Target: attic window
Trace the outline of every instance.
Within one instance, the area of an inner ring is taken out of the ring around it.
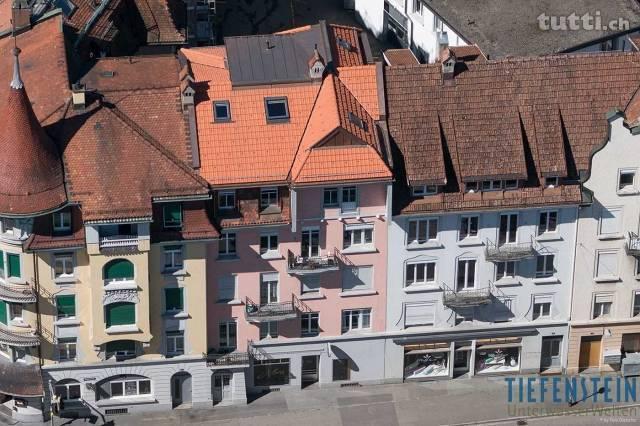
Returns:
[[[505,189],[516,189],[518,186],[518,181],[516,180],[505,180],[504,185]]]
[[[557,177],[546,177],[545,180],[545,187],[554,188],[552,187],[557,187],[559,183],[559,178]]]
[[[465,188],[466,192],[474,192],[478,191],[478,182],[474,182],[467,182]]]
[[[420,185],[416,186],[411,186],[412,191],[412,195],[416,197],[420,197],[424,196],[437,194],[438,190],[438,186],[436,185]]]
[[[101,74],[102,77],[107,78],[113,78],[115,76],[115,72],[113,71],[103,71]]]
[[[342,48],[348,51],[352,51],[353,49],[353,48],[352,44],[348,41],[342,38],[337,38],[337,44]]]
[[[366,130],[366,123],[360,118],[351,112],[348,113],[349,121],[352,123],[363,130]]]
[[[230,111],[230,105],[229,101],[224,100],[220,101],[213,101],[213,106],[214,122],[225,122],[231,120]]]
[[[265,98],[265,107],[267,119],[269,121],[285,121],[289,119],[289,112],[287,98],[283,97],[281,98]]]

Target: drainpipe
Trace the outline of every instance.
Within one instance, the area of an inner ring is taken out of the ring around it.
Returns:
[[[562,363],[564,371],[565,374],[568,368],[569,340],[569,336],[571,327],[570,323],[572,318],[572,307],[575,284],[575,272],[577,252],[577,241],[578,227],[580,215],[580,206],[576,206],[575,210],[576,212],[576,218],[574,227],[573,242],[573,255],[571,259],[572,264],[571,266],[571,270],[569,303],[569,307],[567,319],[568,328],[567,329],[567,337],[566,342],[563,341],[563,346],[567,349],[562,351],[566,355]],[[593,208],[591,205],[589,208]]]

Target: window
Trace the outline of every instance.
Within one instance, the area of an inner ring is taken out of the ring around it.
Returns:
[[[332,362],[332,377],[333,381],[345,381],[350,380],[350,359],[334,359]]]
[[[309,275],[307,276],[303,276],[300,278],[301,282],[301,294],[316,293],[320,292],[320,277],[316,275]]]
[[[618,280],[618,253],[615,251],[597,251],[596,256],[596,279],[607,280]]]
[[[546,177],[545,180],[545,186],[550,188],[557,187],[559,183],[559,178],[557,177]]]
[[[182,228],[182,207],[180,203],[168,203],[163,206],[163,224],[164,228]]]
[[[265,101],[266,115],[268,121],[281,121],[289,119],[289,112],[288,107],[287,98],[266,98]]]
[[[516,274],[516,261],[508,261],[506,262],[500,262],[496,264],[496,281],[506,278],[515,278]]]
[[[213,104],[214,122],[223,122],[230,121],[231,119],[230,109],[230,105],[229,101],[224,100],[220,101],[214,101]]]
[[[549,211],[547,212],[541,212],[539,216],[538,235],[542,235],[549,232],[556,232],[557,228],[558,211]]]
[[[260,235],[260,254],[263,255],[269,252],[277,252],[278,248],[278,234],[270,234],[266,235]]]
[[[624,191],[633,190],[635,185],[635,180],[636,170],[620,170],[618,180],[618,191]]]
[[[234,233],[222,232],[219,243],[219,256],[224,256],[231,257],[236,255],[236,234]]]
[[[460,221],[460,225],[459,240],[463,240],[467,238],[474,238],[478,236],[479,222],[479,216],[463,216]]]
[[[260,277],[260,304],[263,305],[271,303],[277,303],[279,300],[278,282],[279,278],[278,273],[263,273]]]
[[[127,379],[110,382],[110,394],[111,398],[126,397],[133,397],[141,395],[147,395],[151,394],[151,381],[148,379]]]
[[[59,361],[75,361],[77,354],[76,346],[77,348],[77,338],[57,338],[56,348]]]
[[[369,307],[364,309],[358,309],[342,310],[342,332],[345,333],[353,330],[370,329],[371,325],[371,310]]]
[[[373,243],[373,236],[374,226],[370,224],[366,224],[362,225],[346,225],[343,236],[343,245],[345,249],[352,247],[357,247],[368,246]]]
[[[167,312],[179,312],[184,310],[184,293],[183,288],[165,288],[165,308]]]
[[[613,300],[613,295],[607,294],[597,294],[594,296],[593,315],[593,320],[601,317],[605,318],[610,316]]]
[[[0,250],[0,279],[6,278],[5,277],[5,269],[4,252]]]
[[[183,255],[182,246],[164,246],[164,271],[177,271],[183,269]]]
[[[417,197],[437,194],[439,188],[435,185],[420,185],[418,186],[413,186],[411,187],[412,193],[412,195]]]
[[[65,210],[53,213],[53,230],[54,234],[65,233],[71,231],[71,214],[69,210]]]
[[[74,295],[59,295],[55,297],[57,310],[57,319],[68,318],[75,318],[76,314],[75,297]]]
[[[435,284],[436,278],[435,279],[436,265],[436,261],[429,261],[431,262],[410,263],[406,265],[406,271],[405,286],[420,285],[426,285]]]
[[[535,295],[533,303],[533,320],[541,318],[550,318],[551,316],[552,296],[539,296]]]
[[[367,123],[362,120],[362,119],[352,112],[348,112],[348,118],[350,122],[359,128],[366,131],[367,129]]]
[[[338,194],[338,188],[325,188],[323,194],[323,206],[326,207],[336,207],[339,205]]]
[[[422,2],[422,0],[413,0],[413,13],[414,13],[418,15],[422,15],[423,13],[424,5]]]
[[[166,354],[170,356],[174,356],[183,355],[185,352],[184,331],[168,331],[166,334]]]
[[[227,302],[235,299],[236,289],[236,285],[237,275],[226,275],[221,277],[220,278],[218,284],[218,302]]]
[[[341,203],[343,211],[351,211],[356,210],[358,204],[357,199],[357,187],[343,187],[341,193]]]
[[[257,359],[253,361],[254,383],[255,386],[277,386],[289,384],[290,378],[290,364],[289,359]]]
[[[599,235],[606,237],[615,237],[621,234],[621,229],[622,207],[603,207],[600,214]]]
[[[416,303],[407,303],[405,306],[405,328],[416,326],[434,325],[435,317],[435,303],[431,302],[418,302]]]
[[[490,180],[486,181],[482,181],[482,190],[485,191],[494,191],[501,190],[503,186],[503,181],[499,180]]]
[[[476,263],[476,259],[459,259],[457,266],[457,291],[468,289],[475,288]]]
[[[65,278],[69,278],[73,277],[74,271],[73,253],[60,253],[54,255],[54,276],[56,279]]]
[[[555,272],[554,265],[554,261],[555,255],[549,254],[545,255],[538,255],[536,261],[536,278],[548,278],[553,276]]]
[[[423,244],[427,242],[436,240],[438,235],[438,219],[436,218],[413,220],[409,221],[408,240],[408,244]]]
[[[505,180],[504,183],[504,188],[507,189],[514,189],[518,188],[518,181],[516,180]]]
[[[0,323],[7,325],[8,323],[8,317],[9,303],[2,300],[0,300]]]
[[[269,321],[267,322],[261,322],[259,325],[259,335],[260,339],[271,338],[278,338],[278,323],[275,321]]]
[[[76,381],[63,381],[56,383],[54,390],[55,395],[60,397],[60,399],[65,401],[72,400],[77,400],[81,398],[81,385]]]
[[[438,15],[434,14],[433,27],[433,31],[436,32],[443,32],[443,22]]]
[[[13,321],[19,322],[23,320],[22,316],[23,310],[23,305],[20,303],[11,303],[10,305],[9,303],[10,313],[9,311],[10,316],[10,320]]]
[[[504,214],[500,216],[500,223],[498,243],[501,245],[508,243],[515,243],[517,240],[518,218],[518,214]]]
[[[260,203],[261,209],[265,209],[271,206],[278,206],[278,188],[261,188]]]
[[[108,305],[105,307],[106,317],[106,323],[107,327],[126,325],[134,325],[136,321],[135,304],[126,302],[119,302]]]
[[[132,281],[134,278],[134,265],[129,261],[125,259],[116,259],[109,262],[104,266],[103,271],[103,278],[106,283],[120,281]]]
[[[635,317],[640,315],[640,292],[634,292],[633,297],[633,303],[632,316]]]
[[[466,183],[465,184],[465,191],[473,193],[473,192],[477,192],[479,187],[478,184],[478,182],[468,182]]]
[[[301,336],[306,337],[318,336],[319,332],[319,313],[315,312],[311,312],[307,313],[301,313]]]
[[[136,342],[129,340],[118,340],[109,342],[105,346],[105,351],[107,360],[108,359],[114,356],[120,359],[125,357],[130,358],[135,357],[136,353]]]
[[[219,325],[219,348],[224,349],[233,349],[237,347],[237,325],[235,320],[231,320],[229,321],[221,322]]]
[[[373,273],[373,266],[360,266],[356,267],[352,266],[343,267],[342,288],[343,292],[362,290],[372,289]]]
[[[514,297],[504,296],[498,297],[499,304],[494,311],[494,322],[508,322],[512,320],[514,316],[513,309],[515,305],[515,301]]]
[[[21,266],[20,255],[18,254],[6,253],[7,261],[7,277],[21,278]]]
[[[302,231],[301,244],[301,256],[305,258],[320,256],[319,255],[320,250],[319,245],[319,230],[315,229],[306,229]]]
[[[235,191],[220,191],[218,194],[218,205],[220,209],[225,210],[230,210],[235,208]]]

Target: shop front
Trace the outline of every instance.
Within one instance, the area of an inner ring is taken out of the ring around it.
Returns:
[[[449,377],[450,373],[450,352],[451,348],[449,343],[435,343],[431,344],[406,345],[405,349],[404,362],[404,380],[410,380],[427,379]]]
[[[515,373],[519,372],[520,368],[520,360],[521,338],[505,338],[503,339],[482,339],[476,341],[475,360],[475,373],[479,375],[484,374],[492,374]]]

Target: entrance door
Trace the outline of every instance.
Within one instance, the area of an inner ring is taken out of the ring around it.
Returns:
[[[596,337],[582,337],[580,347],[579,368],[584,369],[592,367],[599,367],[600,363],[601,345],[601,335]]]
[[[186,373],[176,373],[171,379],[171,385],[172,407],[174,408],[182,406],[186,407],[190,406],[192,401],[191,382],[191,374],[184,372]]]
[[[544,370],[552,368],[559,368],[561,365],[561,355],[562,337],[543,337],[542,341],[541,360],[541,370]]]
[[[310,385],[318,382],[318,378],[319,376],[318,372],[319,368],[319,356],[302,356],[302,363],[301,374],[302,386],[303,388]]]
[[[231,387],[231,373],[215,373],[213,380],[213,397],[214,403],[231,400],[232,396]]]
[[[460,349],[456,348],[454,355],[454,377],[458,377],[469,373],[470,365],[470,357],[471,351],[461,348]]]

